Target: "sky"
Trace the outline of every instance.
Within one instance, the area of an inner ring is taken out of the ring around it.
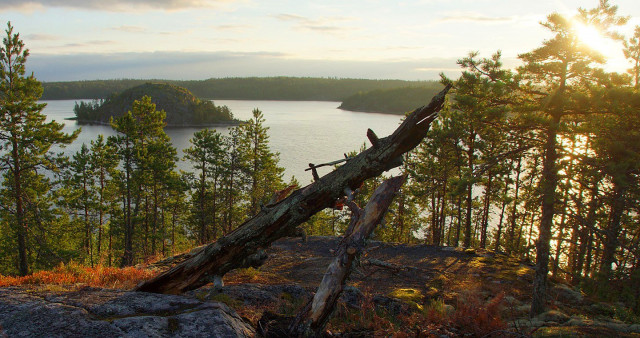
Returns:
[[[590,8],[597,6],[597,0],[395,0],[326,0],[320,1],[284,0],[0,0],[0,23],[5,27],[9,20],[32,53],[26,65],[40,81],[62,81],[125,78],[195,80],[226,77],[267,76],[294,76],[417,80],[436,80],[440,71],[452,77],[460,73],[456,61],[472,51],[479,51],[481,57],[487,57],[501,49],[506,67],[518,66],[517,55],[534,49],[552,35],[539,24],[552,12],[573,15],[579,7]],[[609,1],[619,7],[619,14],[632,17],[620,31],[630,37],[634,26],[640,25],[640,5],[637,0]],[[620,44],[604,41],[597,46],[609,57],[608,70],[623,71],[629,67],[622,54]]]

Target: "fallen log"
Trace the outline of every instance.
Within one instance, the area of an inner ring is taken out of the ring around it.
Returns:
[[[356,189],[367,179],[378,176],[383,172],[402,164],[402,155],[416,147],[425,137],[431,123],[443,106],[446,94],[451,86],[447,87],[434,97],[428,105],[417,109],[408,115],[392,135],[376,140],[375,144],[351,159],[343,165],[307,186],[297,190],[284,199],[272,205],[265,206],[258,214],[251,218],[231,233],[208,245],[198,254],[151,279],[138,285],[134,290],[139,291],[176,294],[203,286],[214,276],[221,276],[241,265],[245,257],[249,256],[258,250],[266,247],[279,238],[290,235],[297,226],[307,221],[310,217],[323,209],[333,207],[336,201],[348,192]]]
[[[375,227],[380,223],[393,199],[406,179],[406,175],[385,180],[375,191],[364,209],[359,209],[357,205],[353,208],[350,231],[342,240],[337,251],[337,256],[327,269],[310,306],[306,307],[295,320],[290,324],[288,336],[293,337],[322,336],[326,324],[335,308],[336,303],[351,272],[351,267],[354,260],[359,257]]]
[[[390,270],[394,273],[398,273],[402,271],[413,272],[417,271],[419,269],[418,268],[410,266],[400,265],[383,261],[376,259],[367,259],[362,263],[375,266],[385,269]]]

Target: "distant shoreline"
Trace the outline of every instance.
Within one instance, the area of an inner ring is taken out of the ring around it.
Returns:
[[[168,124],[164,126],[167,128],[189,128],[212,127],[216,127],[237,126],[247,122],[246,121],[236,120],[231,121],[219,122],[207,124],[180,124],[182,125]],[[64,120],[71,121],[75,121],[79,125],[95,125],[110,126],[110,122],[96,121],[87,121],[79,120],[75,117],[70,117],[68,118],[64,118]]]

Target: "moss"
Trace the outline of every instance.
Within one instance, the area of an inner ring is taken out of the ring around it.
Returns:
[[[169,317],[168,320],[168,331],[171,333],[177,332],[180,326],[178,319],[177,319],[173,317]]]
[[[304,305],[306,302],[306,300],[302,298],[297,298],[290,294],[291,293],[283,292],[280,295],[281,302],[278,307],[278,313],[285,315],[296,315]]]
[[[290,293],[286,292],[282,292],[279,297],[285,301],[290,302],[292,302],[296,299]]]
[[[398,288],[389,293],[388,296],[399,299],[410,305],[413,309],[420,311],[424,311],[424,307],[421,304],[424,297],[421,291],[417,289],[411,288]]]
[[[421,291],[417,289],[411,288],[398,288],[389,293],[389,296],[392,297],[400,299],[406,301],[410,301],[417,302],[422,300],[423,296]]]
[[[219,293],[208,298],[211,300],[221,302],[233,308],[237,308],[243,305],[243,302],[233,298],[227,295],[222,293]]]

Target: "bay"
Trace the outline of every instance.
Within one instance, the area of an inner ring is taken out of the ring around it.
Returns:
[[[285,182],[295,175],[301,184],[308,184],[311,180],[311,173],[305,170],[310,162],[318,164],[332,161],[343,158],[344,153],[360,149],[363,144],[368,143],[366,136],[367,128],[372,128],[380,138],[390,135],[401,122],[401,116],[375,113],[345,111],[337,108],[341,102],[311,101],[258,101],[236,100],[215,100],[215,105],[227,105],[237,119],[246,120],[252,117],[252,109],[261,109],[265,118],[265,126],[269,127],[270,147],[273,151],[280,153],[280,165],[285,168]],[[43,112],[49,120],[55,120],[65,124],[64,132],[71,132],[81,127],[82,131],[74,143],[66,147],[63,151],[69,155],[78,151],[83,143],[88,144],[100,134],[107,136],[116,134],[109,126],[89,125],[78,126],[75,121],[64,119],[74,117],[73,107],[76,100],[56,100],[54,101],[40,101],[47,104]],[[202,128],[167,128],[166,131],[182,160],[182,150],[190,146],[189,140],[194,132]],[[181,160],[178,164],[179,169],[187,171],[191,170],[189,164]],[[318,168],[320,177],[330,171],[330,167]],[[229,127],[215,127],[220,133],[228,134]]]

